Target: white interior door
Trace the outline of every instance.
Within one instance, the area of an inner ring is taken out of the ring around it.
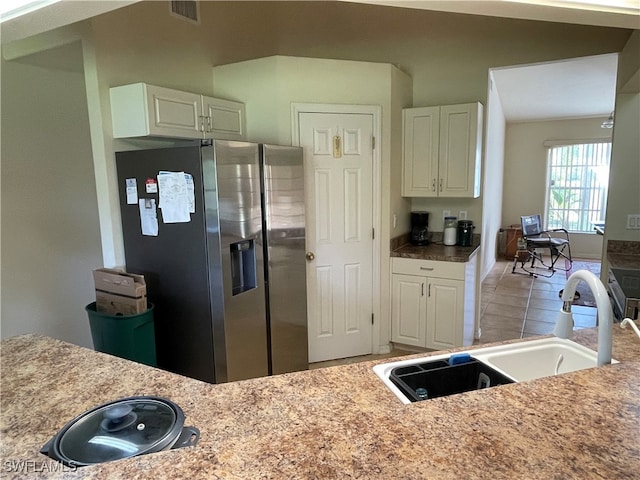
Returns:
[[[314,362],[366,354],[372,352],[373,222],[372,208],[373,176],[373,114],[358,114],[299,113],[299,140],[304,150],[305,192],[307,223],[307,278],[309,350],[309,361]]]

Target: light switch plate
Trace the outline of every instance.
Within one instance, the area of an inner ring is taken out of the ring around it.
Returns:
[[[630,214],[628,215],[627,216],[627,229],[640,229],[640,214]]]

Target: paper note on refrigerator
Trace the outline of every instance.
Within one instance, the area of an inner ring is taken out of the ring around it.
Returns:
[[[189,213],[195,213],[195,191],[193,178],[191,174],[185,172],[185,179],[187,186],[187,194],[189,205]]]
[[[158,236],[158,225],[156,209],[156,201],[152,198],[143,199],[141,198],[138,203],[139,205],[140,216],[142,235],[149,236]]]
[[[137,182],[135,178],[128,178],[125,180],[126,184],[126,200],[128,205],[134,205],[138,203]]]
[[[159,207],[162,212],[162,218],[164,223],[183,223],[190,222],[189,196],[187,183],[184,172],[174,172],[162,171],[158,173]]]

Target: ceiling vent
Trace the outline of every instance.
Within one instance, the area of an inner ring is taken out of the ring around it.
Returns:
[[[170,8],[171,14],[180,18],[188,21],[192,23],[199,24],[199,5],[197,1],[191,0],[183,0],[179,1],[170,1]]]

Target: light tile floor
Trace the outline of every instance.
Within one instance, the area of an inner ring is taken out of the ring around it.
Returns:
[[[566,282],[566,272],[558,271],[549,278],[538,276],[537,278],[512,272],[512,261],[498,261],[482,283],[480,318],[481,338],[477,343],[488,343],[552,333],[558,312],[563,304],[558,294]],[[596,308],[581,306],[571,306],[576,329],[592,327],[596,326]]]

